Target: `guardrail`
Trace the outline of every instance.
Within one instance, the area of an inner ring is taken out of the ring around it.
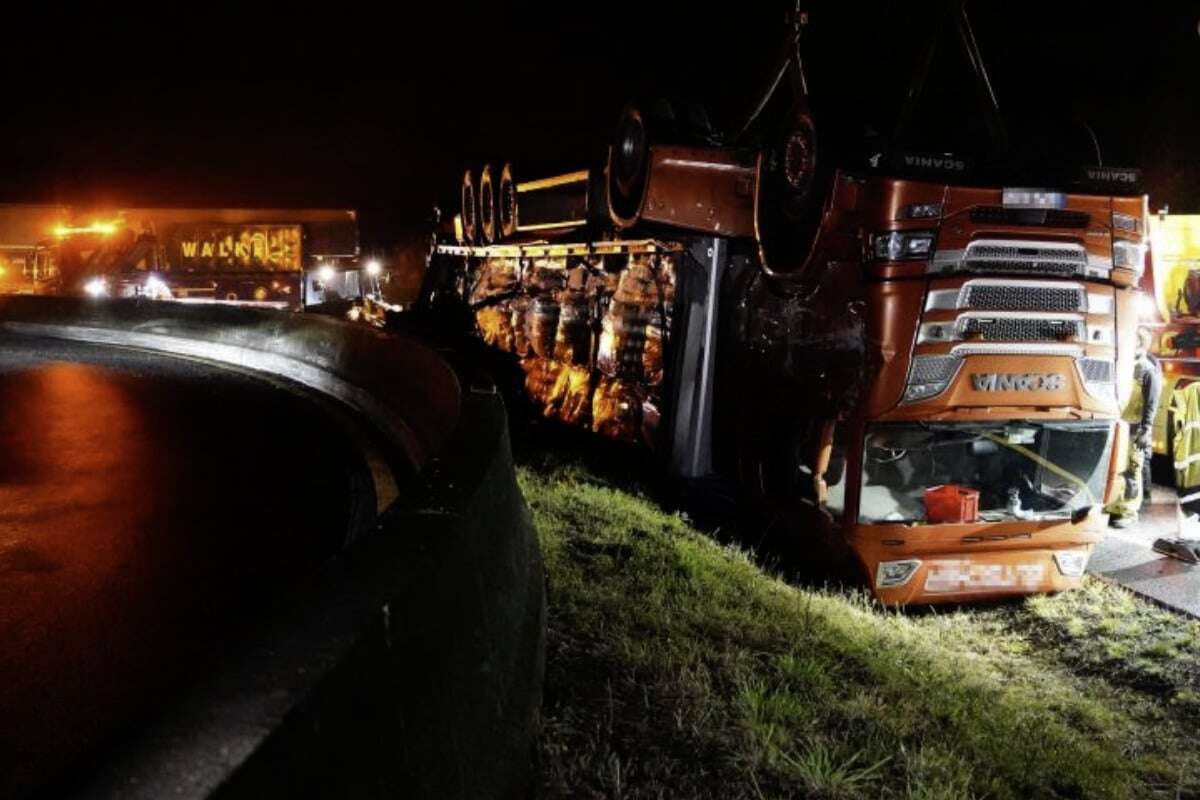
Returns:
[[[80,340],[214,362],[336,400],[384,436],[398,477],[396,498],[381,512],[371,533],[355,540],[298,589],[287,594],[229,644],[219,669],[127,739],[104,753],[53,793],[122,798],[308,796],[479,798],[525,796],[530,786],[544,656],[544,595],[541,559],[527,507],[516,485],[502,400],[491,383],[468,365],[454,365],[419,342],[330,319],[249,308],[200,306],[148,301],[92,301],[74,298],[0,297],[0,330],[16,336]]]

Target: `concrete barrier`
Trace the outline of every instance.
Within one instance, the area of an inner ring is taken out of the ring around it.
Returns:
[[[502,399],[485,377],[464,364],[453,365],[422,344],[333,320],[255,309],[146,302],[17,297],[0,299],[0,329],[25,336],[76,339],[216,362],[336,399],[385,437],[399,492],[378,517],[373,534],[361,537],[231,639],[217,671],[54,788],[54,796],[138,798],[302,796],[504,798],[525,796],[530,791],[544,656],[544,590],[540,555],[527,508],[516,485]]]

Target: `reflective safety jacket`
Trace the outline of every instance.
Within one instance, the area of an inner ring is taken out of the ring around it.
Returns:
[[[1171,399],[1171,408],[1174,424],[1172,444],[1175,463],[1177,486],[1181,494],[1187,494],[1184,489],[1200,487],[1200,381],[1175,391]]]
[[[1134,385],[1129,400],[1124,408],[1122,418],[1133,426],[1151,427],[1157,412],[1162,385],[1162,376],[1157,361],[1148,355],[1143,355],[1134,362]]]

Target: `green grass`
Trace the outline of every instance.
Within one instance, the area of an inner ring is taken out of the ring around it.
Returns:
[[[627,487],[611,486],[575,464],[540,465],[520,468],[519,479],[533,511],[546,560],[550,602],[547,675],[542,752],[547,797],[846,798],[1200,798],[1200,625],[1184,621],[1094,581],[1079,592],[1003,606],[908,615],[882,609],[862,594],[794,587],[763,571],[747,552],[719,545]]]

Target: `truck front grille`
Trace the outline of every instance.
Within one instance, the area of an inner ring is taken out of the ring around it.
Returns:
[[[1041,275],[1063,277],[1094,272],[1088,262],[1087,251],[1081,243],[1000,239],[978,239],[963,249],[944,249],[935,252],[931,267],[936,272],[963,270],[974,272],[1012,272],[1021,275]]]
[[[1010,317],[990,319],[972,317],[966,320],[963,330],[964,335],[968,337],[978,337],[985,341],[1038,342],[1047,342],[1076,340],[1082,337],[1082,323],[1075,320],[1031,319]]]
[[[971,285],[967,290],[966,307],[971,309],[1005,311],[1036,311],[1069,312],[1082,311],[1086,309],[1086,295],[1081,289],[1040,286],[1024,286],[1011,284]]]
[[[963,263],[966,269],[976,272],[996,272],[1066,276],[1075,275],[1077,270],[1074,265],[1061,263],[1013,261],[1005,260],[991,260],[987,261],[969,260]]]

